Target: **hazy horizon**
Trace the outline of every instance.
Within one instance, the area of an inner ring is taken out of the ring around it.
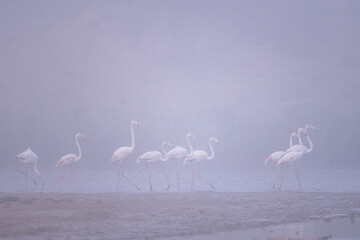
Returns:
[[[0,169],[5,170],[13,164],[13,156],[23,151],[29,146],[39,155],[39,168],[52,170],[60,157],[68,153],[77,153],[74,136],[78,131],[86,135],[86,142],[82,143],[83,155],[79,168],[110,168],[110,158],[117,147],[130,145],[130,121],[135,118],[141,126],[135,130],[136,149],[130,161],[147,151],[161,149],[161,143],[166,140],[174,144],[186,147],[185,133],[192,132],[196,137],[195,149],[208,149],[208,139],[213,136],[220,140],[220,145],[215,147],[215,164],[237,166],[242,169],[264,167],[264,161],[270,153],[288,148],[290,133],[309,123],[317,127],[317,133],[310,133],[315,147],[313,152],[305,157],[303,165],[316,168],[329,167],[360,168],[359,157],[360,89],[360,31],[360,1],[136,1],[0,1],[0,8]]]

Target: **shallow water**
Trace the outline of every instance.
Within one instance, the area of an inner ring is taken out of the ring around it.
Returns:
[[[215,191],[224,192],[255,192],[272,191],[272,177],[264,169],[254,170],[240,170],[227,168],[227,169],[218,168],[217,170],[205,169],[200,169],[200,175],[216,187]],[[360,171],[355,169],[301,169],[300,174],[303,190],[312,192],[316,191],[331,192],[349,192],[360,191]],[[99,170],[81,170],[80,166],[74,166],[74,174],[80,186],[81,192],[88,193],[93,193],[112,192],[116,191],[117,169]],[[14,168],[6,172],[3,169],[0,173],[0,192],[24,192],[24,176],[19,172],[23,169]],[[57,192],[59,187],[59,182],[61,177],[62,169],[54,169],[54,170],[42,172],[45,180],[45,184],[43,192]],[[124,171],[125,175],[135,182],[141,188],[141,192],[149,192],[148,177],[148,170],[146,167],[142,169],[142,176],[138,170],[132,170]],[[152,169],[153,174],[152,178],[153,188],[153,192],[167,192],[167,183],[160,167]],[[181,169],[179,184],[181,193],[191,191],[192,166],[187,166]],[[290,170],[284,181],[282,190],[289,191],[297,191],[298,187],[296,179]],[[62,192],[77,192],[77,189],[71,177],[71,173],[68,169],[64,177]],[[177,192],[176,179],[176,171],[174,167],[169,166],[166,172],[171,185],[169,192]],[[206,183],[195,176],[194,185],[194,191],[212,191],[213,189]],[[120,178],[119,192],[137,192],[139,191],[124,179]],[[27,184],[29,192],[38,191],[37,187],[29,180]],[[36,178],[33,171],[29,170],[29,176]]]
[[[181,236],[166,238],[159,238],[165,240],[205,240],[218,240],[222,239],[235,240],[243,239],[270,240],[323,240],[357,240],[360,236],[360,224],[359,219],[347,217],[341,218],[329,218],[324,220],[320,220],[298,223],[294,223],[267,227],[263,228],[251,229],[240,231],[227,232],[208,235],[187,236],[179,237]]]

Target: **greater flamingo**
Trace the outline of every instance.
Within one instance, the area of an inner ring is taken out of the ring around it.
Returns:
[[[304,150],[304,154],[307,154],[313,151],[314,147],[314,145],[308,133],[308,130],[311,129],[316,132],[317,130],[314,126],[310,125],[306,125],[305,128],[306,135],[305,133],[305,135],[309,144],[309,148],[308,148],[304,145],[301,147],[300,145],[296,145],[292,146],[295,148],[290,148],[286,151],[289,152],[292,150],[296,152],[296,151],[300,152],[302,148]],[[284,174],[285,175],[281,174],[282,181],[286,174],[286,172],[285,170]]]
[[[189,151],[186,151],[188,150],[184,148],[179,146],[176,146],[168,152],[169,158],[172,159],[176,159],[177,163],[177,189],[179,192],[179,160],[183,160],[187,157],[192,155],[193,151],[193,146],[192,148],[191,139],[194,143],[195,142],[195,138],[193,134],[191,133],[187,133],[186,138],[189,149]]]
[[[119,186],[120,176],[121,176],[139,190],[141,190],[136,184],[127,177],[126,177],[122,171],[121,166],[122,163],[129,158],[130,155],[134,152],[135,146],[135,142],[134,127],[138,128],[139,126],[138,122],[134,120],[132,120],[130,125],[131,133],[131,146],[129,147],[127,146],[118,148],[114,153],[111,159],[111,162],[119,161],[119,165],[117,181],[117,193],[119,190]]]
[[[187,162],[191,161],[195,161],[195,167],[192,176],[192,180],[191,191],[193,191],[193,188],[194,176],[197,169],[198,163],[200,161],[206,160],[210,160],[214,158],[215,154],[214,149],[212,143],[219,144],[219,140],[217,138],[213,137],[212,136],[209,140],[209,145],[211,153],[210,157],[207,152],[203,150],[197,150],[193,151],[191,155],[187,157],[184,161],[184,166]],[[204,181],[205,182],[214,189],[216,188],[208,181],[201,177],[198,171],[198,178]]]
[[[290,164],[294,166],[295,167],[295,171],[294,173],[296,177],[298,182],[299,190],[301,189],[301,185],[298,168],[297,165],[297,161],[302,158],[302,157],[306,152],[307,151],[302,142],[301,135],[301,133],[307,134],[306,130],[303,128],[299,128],[298,131],[298,137],[301,148],[299,149],[302,151],[295,151],[287,153],[278,161],[277,166],[278,167],[285,164]],[[283,177],[282,175],[280,185],[278,189],[280,189],[282,185]]]
[[[35,173],[39,176],[41,180],[40,189],[42,189],[44,185],[44,180],[42,176],[38,170],[37,166],[38,162],[38,157],[36,153],[35,153],[28,147],[25,151],[15,156],[14,158],[19,160],[26,164],[34,164],[34,166],[33,168]],[[25,189],[27,189],[27,178],[28,178],[33,181],[36,186],[37,184],[37,182],[35,180],[28,176],[26,166],[24,168],[24,173],[22,172],[20,173],[23,173],[25,177]]]
[[[149,164],[150,163],[152,163],[158,161],[164,162],[169,160],[169,156],[165,148],[166,145],[169,145],[169,143],[165,141],[162,144],[162,149],[165,156],[165,158],[162,153],[158,151],[150,151],[143,154],[135,161],[138,163],[145,162]],[[152,185],[151,176],[152,172],[151,165],[149,167],[149,180],[150,190],[152,193]],[[170,187],[170,184],[167,176],[163,167],[162,166],[162,170],[167,181],[168,185],[167,191]]]
[[[72,165],[81,159],[82,155],[81,147],[80,147],[78,139],[80,138],[84,140],[85,140],[85,136],[80,133],[77,133],[75,136],[75,140],[78,150],[79,154],[78,156],[74,154],[68,154],[64,156],[57,162],[56,167],[56,168],[63,167],[69,167],[72,175],[72,178],[75,183],[77,187],[79,192],[80,192],[80,189],[78,184],[73,173],[72,169]],[[66,168],[64,168],[61,178],[59,186],[59,192],[61,192],[62,186],[62,184]]]
[[[265,165],[266,165],[270,162],[272,162],[268,165],[267,169],[268,173],[272,166],[275,164],[273,163],[277,164],[277,162],[288,152],[284,151],[276,151],[269,155],[269,156],[265,161]],[[294,131],[290,136],[290,148],[294,146],[293,143],[293,138],[298,138],[298,136]],[[274,189],[276,185],[276,180],[273,180],[273,186],[272,188]],[[277,174],[276,169],[275,167],[275,179],[277,178]]]

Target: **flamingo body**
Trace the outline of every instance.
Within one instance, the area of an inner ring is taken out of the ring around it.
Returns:
[[[38,161],[38,155],[32,151],[30,147],[28,147],[25,151],[15,156],[14,158],[19,160],[26,164],[34,164],[34,166],[33,168],[35,173],[40,177],[42,182],[40,186],[40,189],[42,189],[44,185],[44,180],[37,167]],[[28,176],[27,174],[26,167],[25,170],[25,174],[24,172],[25,180],[25,190],[27,187],[27,178],[29,178],[37,185],[36,181]]]
[[[136,162],[139,163],[143,161],[150,162],[148,163],[159,161],[166,161],[168,160],[168,156],[167,155],[164,159],[162,153],[158,151],[150,151],[143,154],[138,158],[137,158]]]
[[[113,155],[111,159],[111,161],[117,161],[122,162],[128,158],[133,151],[134,150],[130,148],[132,147],[130,147],[124,146],[126,147],[121,147],[116,150]]]

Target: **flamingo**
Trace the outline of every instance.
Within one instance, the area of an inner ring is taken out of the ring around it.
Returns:
[[[85,140],[85,136],[80,133],[77,133],[75,136],[75,140],[78,150],[79,154],[78,156],[74,154],[68,154],[60,158],[56,165],[56,168],[62,167],[69,167],[72,175],[72,178],[76,185],[79,192],[80,192],[80,189],[78,184],[73,173],[72,169],[72,165],[81,159],[82,155],[81,146],[80,148],[79,142],[79,138]],[[67,168],[64,168],[61,178],[59,186],[59,192],[61,192],[62,187],[62,183],[66,169]]]
[[[183,160],[187,157],[191,156],[193,152],[193,148],[191,143],[190,141],[190,137],[194,143],[195,142],[195,138],[193,134],[191,133],[187,133],[186,138],[189,149],[189,153],[185,148],[178,146],[176,146],[168,152],[169,158],[172,159],[176,159],[177,163],[177,189],[179,192],[179,160]]]
[[[138,128],[139,126],[138,122],[134,120],[132,120],[130,125],[131,133],[131,146],[129,147],[127,146],[118,148],[113,154],[113,155],[110,161],[112,162],[119,161],[119,165],[117,181],[117,193],[119,190],[119,186],[120,176],[121,176],[139,190],[141,190],[135,183],[123,174],[121,167],[121,163],[129,158],[129,157],[133,152],[135,148],[135,144],[134,127]]]
[[[197,150],[193,151],[191,155],[184,159],[184,166],[187,162],[191,161],[195,161],[195,167],[192,176],[192,180],[191,191],[193,191],[193,185],[195,172],[197,169],[198,162],[204,160],[209,160],[213,159],[215,155],[213,145],[212,147],[212,143],[217,143],[215,144],[219,145],[219,141],[217,138],[213,137],[212,136],[209,140],[209,145],[211,153],[210,157],[207,152],[203,150]],[[200,176],[199,171],[198,173],[198,178],[199,178],[205,182],[214,189],[216,188],[209,182]]]
[[[275,163],[276,163],[288,152],[284,151],[276,151],[269,155],[269,157],[265,160],[265,164],[266,166],[268,162],[271,162],[271,165],[269,165],[268,170],[270,169],[274,162]],[[293,137],[298,138],[297,134],[294,131],[290,136],[290,147],[289,149],[294,146],[293,143]]]
[[[285,164],[293,164],[291,165],[295,166],[295,175],[297,179],[299,188],[299,192],[301,188],[301,184],[299,175],[298,168],[296,164],[298,160],[302,158],[302,157],[307,151],[302,142],[300,133],[304,133],[306,135],[308,134],[304,128],[299,128],[298,131],[298,137],[301,148],[301,151],[295,151],[287,153],[278,161],[277,166],[278,167]],[[280,185],[278,189],[280,189],[282,185],[283,177],[282,175]]]
[[[309,129],[311,129],[316,132],[317,130],[314,126],[310,125],[306,125],[305,127],[305,131],[307,134],[304,135],[306,136],[308,143],[309,141],[309,148],[307,148],[304,144],[303,147],[302,147],[299,145],[294,145],[293,148],[290,148],[286,151],[288,152],[292,151],[291,150],[300,152],[302,148],[304,149],[305,153],[303,154],[307,154],[313,151],[314,147],[314,145],[308,133],[308,128]],[[284,178],[286,174],[286,172],[280,177],[283,178]]]
[[[15,156],[14,158],[19,160],[26,164],[34,164],[34,168],[33,166],[34,171],[41,179],[40,189],[43,189],[44,184],[44,180],[42,176],[38,170],[37,166],[38,162],[38,155],[31,150],[29,146],[25,151]],[[24,173],[22,172],[20,173],[24,174],[25,178],[25,189],[27,189],[27,178],[28,178],[33,181],[36,186],[37,184],[37,182],[33,179],[28,176],[27,173],[26,166],[24,169]]]
[[[164,153],[165,157],[164,157],[162,153],[158,151],[150,151],[143,154],[139,157],[137,158],[136,162],[139,163],[143,162],[152,163],[158,161],[164,162],[169,160],[169,156],[165,148],[166,145],[171,145],[167,142],[165,140],[162,144],[162,149]],[[149,174],[149,178],[150,192],[152,192],[151,170],[151,165],[150,164]],[[162,166],[162,170],[167,181],[168,185],[167,191],[170,187],[170,184],[167,176],[163,167]]]
[[[269,171],[275,162],[276,165],[277,163],[287,152],[285,151],[276,151],[269,155],[269,156],[265,161],[265,165],[267,165],[269,161],[270,162],[272,163],[268,165],[267,169],[268,173]],[[293,138],[298,138],[298,136],[294,131],[290,136],[290,148],[294,146],[293,143]],[[276,185],[276,184],[275,180],[273,183],[273,187],[272,188],[274,189]],[[275,171],[276,173],[276,170]],[[277,173],[276,174],[277,176]]]

